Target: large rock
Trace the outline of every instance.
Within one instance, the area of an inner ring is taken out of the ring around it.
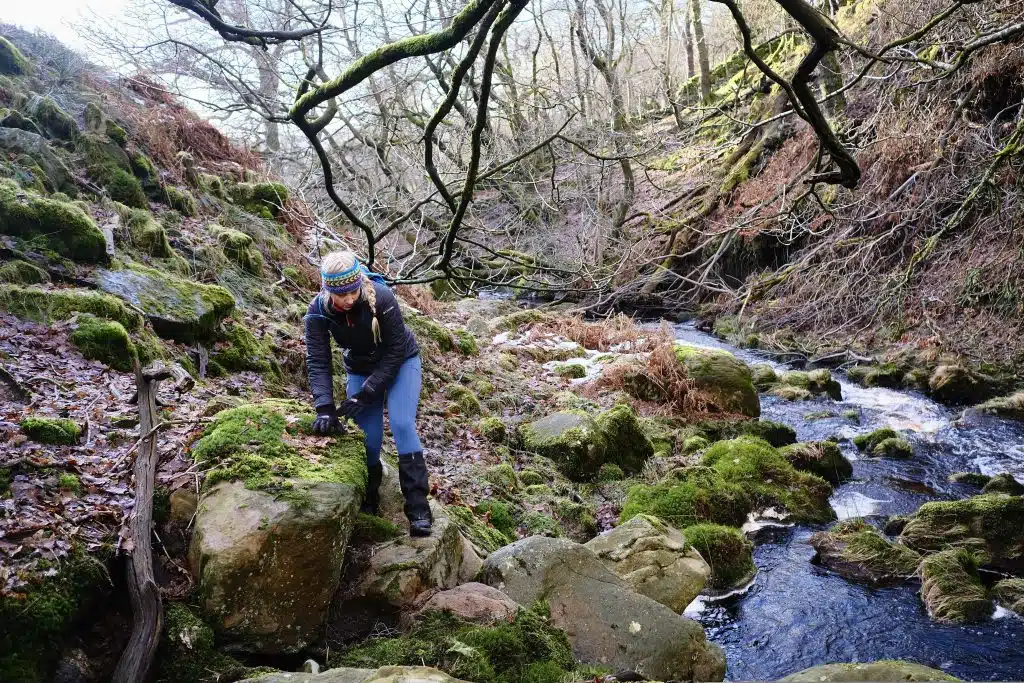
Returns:
[[[811,683],[834,682],[872,681],[955,681],[960,680],[939,670],[927,667],[917,663],[894,660],[884,660],[867,663],[840,663],[817,666],[792,674],[780,680],[786,683]]]
[[[593,539],[584,545],[597,555],[605,565],[636,591],[680,613],[700,593],[712,573],[710,566],[692,546],[688,544],[683,534],[652,516],[638,515],[607,533]]]
[[[1005,396],[991,399],[977,407],[983,412],[1011,419],[1024,420],[1024,391]]]
[[[995,391],[996,381],[992,378],[959,365],[939,365],[932,373],[928,380],[928,387],[933,397],[944,403],[961,405],[966,404],[975,404],[992,396]]]
[[[471,582],[432,595],[417,611],[417,615],[432,611],[449,611],[461,620],[471,623],[489,625],[512,621],[520,606],[500,590],[481,583]]]
[[[853,475],[853,468],[851,462],[844,456],[836,443],[829,441],[819,442],[802,442],[782,447],[779,451],[795,468],[815,474],[836,486]]]
[[[321,482],[303,488],[306,497],[302,506],[268,492],[247,489],[242,482],[221,482],[201,498],[189,559],[191,568],[199,583],[202,607],[221,636],[236,649],[260,653],[295,652],[310,644],[319,635],[341,572],[348,537],[361,494],[352,486]]]
[[[212,338],[221,321],[231,313],[236,303],[230,292],[220,286],[203,284],[177,277],[164,272],[133,263],[124,270],[98,270],[94,277],[97,286],[104,291],[128,301],[143,311],[152,324],[155,332],[161,337],[188,344]]]
[[[771,394],[787,400],[807,400],[816,396],[825,395],[835,400],[842,400],[841,386],[832,376],[831,372],[827,369],[818,369],[810,371],[788,371],[777,375],[769,368],[766,372],[763,367],[759,367],[754,381],[758,388],[767,388]]]
[[[892,543],[873,527],[862,520],[849,520],[840,523],[828,531],[815,533],[810,539],[810,543],[817,553],[816,560],[838,574],[850,580],[876,584],[885,584],[902,582],[915,575],[921,556],[907,547]]]
[[[1002,571],[1015,572],[1024,571],[1024,498],[999,494],[989,494],[956,501],[937,501],[926,503],[909,519],[900,536],[900,542],[919,552],[930,553],[950,548],[964,547],[982,551],[988,556],[983,565]]]
[[[642,428],[633,409],[623,403],[592,417],[583,411],[559,412],[519,427],[519,437],[523,449],[550,458],[566,476],[575,481],[587,481],[595,478],[604,463],[617,464],[624,472],[637,473],[654,453],[653,445]]]
[[[436,669],[428,667],[406,666],[389,666],[375,670],[371,669],[343,668],[331,669],[318,674],[294,673],[275,673],[245,680],[240,683],[472,683],[459,679],[455,679]]]
[[[12,156],[24,155],[33,165],[37,165],[44,175],[40,179],[49,191],[73,191],[75,187],[71,172],[42,136],[34,132],[18,128],[0,127],[0,150]],[[23,161],[18,165],[26,165]]]
[[[108,259],[106,239],[94,222],[79,206],[66,201],[40,196],[25,190],[10,180],[0,180],[0,234],[14,236],[31,242],[30,247],[47,248],[66,258],[85,263],[106,263]]]
[[[978,622],[989,618],[993,612],[993,605],[977,572],[976,560],[971,552],[965,549],[943,551],[927,557],[922,561],[920,570],[922,583],[920,594],[930,617],[939,622],[961,624]]]
[[[1024,579],[1019,578],[1003,579],[993,586],[992,591],[995,598],[1000,605],[1024,617]]]
[[[589,549],[568,540],[534,536],[500,549],[487,558],[482,574],[485,582],[500,589],[521,605],[527,606],[538,600],[546,600],[551,608],[551,624],[566,631],[575,656],[582,662],[618,669],[640,670],[653,679],[723,680],[726,661],[720,648],[706,642],[703,630],[699,625],[649,598],[633,591],[603,564]]]

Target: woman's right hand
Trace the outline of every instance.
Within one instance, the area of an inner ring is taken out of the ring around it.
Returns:
[[[331,404],[316,407],[317,416],[312,425],[312,431],[317,434],[326,435],[341,433],[343,430],[341,423],[337,416],[335,406]]]

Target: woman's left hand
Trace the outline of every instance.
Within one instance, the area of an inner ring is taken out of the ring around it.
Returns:
[[[338,406],[338,416],[345,418],[354,418],[359,415],[366,406],[364,403],[360,402],[357,398],[353,397],[345,400],[343,403]]]

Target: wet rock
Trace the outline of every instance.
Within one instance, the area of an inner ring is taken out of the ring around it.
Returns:
[[[523,449],[551,459],[566,476],[575,481],[588,481],[596,478],[603,463],[612,463],[621,467],[625,472],[634,473],[641,469],[645,461],[653,455],[654,446],[644,432],[633,410],[625,404],[620,404],[593,417],[581,411],[556,413],[519,427],[519,438]]]
[[[828,664],[809,668],[780,679],[785,683],[806,683],[872,681],[955,681],[960,680],[940,670],[930,668],[916,663],[896,660],[885,660],[868,663],[836,664]]]
[[[984,566],[1004,571],[1015,572],[1024,571],[1024,501],[1021,497],[998,494],[989,494],[956,501],[935,501],[923,504],[909,520],[899,538],[900,542],[921,553],[931,553],[953,548],[966,548],[983,551],[987,557]]]
[[[475,624],[490,625],[502,622],[511,622],[520,606],[500,590],[481,583],[467,583],[451,589],[434,594],[416,611],[414,617],[430,611],[449,611],[461,620]]]
[[[928,387],[932,396],[942,403],[959,405],[974,404],[984,400],[994,393],[996,381],[992,378],[959,365],[938,365],[928,379]]]
[[[864,451],[869,455],[880,457],[903,458],[910,457],[913,453],[912,447],[908,441],[902,437],[894,430],[888,427],[884,427],[863,435],[856,436],[853,440],[858,449]]]
[[[820,442],[803,442],[783,447],[778,450],[795,468],[815,474],[835,485],[839,485],[843,481],[852,476],[853,471],[852,464],[842,453],[838,445],[830,440]]]
[[[787,400],[807,400],[816,396],[824,395],[836,400],[842,400],[840,384],[833,378],[831,372],[826,369],[818,369],[810,371],[789,371],[777,376],[774,382],[770,382],[766,373],[761,371],[759,379],[761,383],[759,387],[766,386],[771,394]]]
[[[904,515],[893,515],[886,520],[882,530],[885,535],[892,536],[897,536],[901,534],[907,523],[909,521],[909,517]]]
[[[847,372],[849,379],[864,386],[869,387],[898,388],[903,384],[904,371],[894,364],[888,363],[887,364],[871,366],[861,365],[850,368]]]
[[[953,483],[957,483],[980,488],[984,487],[990,481],[992,477],[980,473],[972,472],[959,472],[949,475],[949,481]]]
[[[338,668],[328,670],[318,674],[294,673],[277,673],[244,680],[240,683],[472,683],[453,678],[435,668],[411,666],[390,666],[377,669]]]
[[[1024,617],[1024,579],[1016,578],[1005,579],[996,583],[992,589],[992,593],[998,604]]]
[[[900,582],[914,576],[920,561],[920,555],[909,548],[891,542],[870,525],[860,520],[849,520],[840,523],[828,531],[814,534],[809,541],[816,551],[816,561],[848,580],[875,584],[888,584]]]
[[[977,407],[983,412],[1010,419],[1024,420],[1024,392],[1018,392],[1011,395],[991,399]]]
[[[720,648],[706,642],[701,626],[653,600],[630,589],[587,548],[567,540],[533,536],[492,553],[485,563],[483,577],[485,582],[500,589],[521,605],[530,605],[538,599],[546,599],[551,608],[551,624],[566,631],[575,656],[582,662],[617,668],[640,669],[655,679],[722,680],[726,662]]]
[[[325,621],[330,601],[338,582],[353,517],[358,510],[361,494],[352,486],[322,482],[303,487],[302,506],[268,492],[247,489],[242,482],[219,483],[201,498],[189,559],[191,568],[199,583],[203,608],[218,632],[235,649],[266,654],[299,651],[317,637]]]
[[[708,563],[712,571],[707,586],[714,593],[725,593],[749,584],[755,577],[757,568],[753,560],[753,552],[754,546],[738,528],[714,524],[700,524],[688,527],[684,531],[686,538]]]
[[[679,531],[650,516],[639,515],[584,545],[597,555],[605,565],[636,591],[680,613],[700,593],[712,573],[708,564]]]
[[[939,622],[965,624],[984,620],[992,616],[993,606],[977,573],[979,559],[969,550],[963,548],[954,550],[946,550],[927,557],[922,561],[920,570],[922,583],[920,594],[931,618]]]
[[[1001,493],[1014,496],[1021,496],[1024,492],[1024,486],[1008,473],[1002,473],[991,478],[983,487],[983,493]]]

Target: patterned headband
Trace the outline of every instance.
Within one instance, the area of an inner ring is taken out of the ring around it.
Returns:
[[[357,260],[351,267],[342,271],[334,273],[321,272],[322,284],[323,288],[327,291],[334,294],[345,294],[358,290],[362,284],[363,276],[361,266]]]

